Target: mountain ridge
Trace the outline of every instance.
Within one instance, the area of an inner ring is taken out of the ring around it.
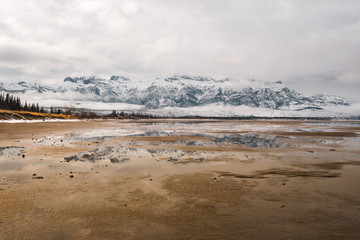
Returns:
[[[248,106],[254,108],[267,108],[281,110],[295,110],[299,111],[307,109],[316,109],[320,110],[325,107],[334,106],[349,106],[350,104],[345,98],[337,96],[320,94],[309,96],[304,95],[283,85],[282,81],[271,82],[255,80],[244,80],[241,84],[229,78],[219,79],[201,76],[179,75],[174,76],[165,78],[156,78],[153,82],[133,81],[129,78],[122,76],[112,76],[108,79],[93,76],[87,77],[66,77],[61,86],[49,86],[37,83],[33,84],[22,81],[15,83],[0,83],[0,91],[12,93],[26,93],[31,92],[42,95],[51,96],[55,98],[70,98],[77,101],[92,101],[108,103],[123,103],[141,105],[151,109],[156,109],[168,107],[176,107],[185,108],[215,104],[221,104],[233,106]]]

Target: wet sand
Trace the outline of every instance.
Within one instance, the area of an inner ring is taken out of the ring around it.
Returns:
[[[326,121],[286,121],[150,120],[124,121],[103,121],[0,124],[0,239],[360,239],[360,122]]]

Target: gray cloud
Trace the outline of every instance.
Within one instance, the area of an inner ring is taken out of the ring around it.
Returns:
[[[131,77],[149,79],[156,77],[183,73],[238,78],[259,78],[265,80],[281,80],[285,83],[308,92],[336,93],[340,87],[348,86],[349,92],[345,91],[351,98],[360,101],[353,89],[359,89],[360,73],[358,65],[360,58],[360,2],[356,0],[303,1],[293,0],[276,0],[272,1],[250,0],[186,0],[180,1],[158,0],[111,0],[107,1],[59,0],[42,1],[38,0],[1,0],[0,21],[0,80],[59,81],[69,75],[93,75],[108,76],[114,74],[124,74]],[[22,69],[18,74],[9,74],[3,69]]]
[[[2,75],[7,77],[12,76],[20,76],[24,74],[25,73],[21,70],[23,69],[14,68],[4,67],[0,66],[0,71]]]

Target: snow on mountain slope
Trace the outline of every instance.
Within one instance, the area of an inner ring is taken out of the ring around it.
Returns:
[[[360,104],[354,104],[350,106],[337,106],[325,107],[322,109],[306,109],[302,110],[284,109],[278,109],[264,108],[260,107],[256,108],[243,105],[239,106],[235,106],[219,104],[211,104],[209,105],[192,107],[188,108],[172,107],[167,107],[159,109],[143,109],[142,112],[155,115],[162,116],[171,116],[175,117],[184,116],[191,116],[214,117],[242,117],[246,116],[265,117],[332,117],[343,118],[356,117],[360,116]]]
[[[151,82],[132,81],[128,78],[120,76],[113,76],[109,79],[104,79],[93,76],[91,77],[69,77],[65,78],[61,86],[48,86],[23,82],[13,83],[0,83],[0,91],[15,93],[21,93],[27,95],[31,94],[35,99],[51,99],[59,101],[71,101],[81,105],[81,102],[118,103],[134,105],[138,110],[140,105],[147,109],[163,109],[167,108],[178,109],[197,109],[197,107],[210,106],[245,106],[250,108],[275,110],[284,111],[307,111],[312,112],[326,108],[333,107],[349,106],[350,104],[345,98],[320,94],[311,96],[305,96],[298,92],[285,87],[280,81],[276,82],[271,82],[252,80],[247,80],[237,81],[230,79],[226,79],[218,80],[213,78],[197,76],[180,75],[167,78],[158,78]]]

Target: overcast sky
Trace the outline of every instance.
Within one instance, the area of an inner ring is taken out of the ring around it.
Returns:
[[[151,79],[178,74],[203,75],[220,78],[227,77],[238,79],[250,78],[273,81],[281,80],[287,85],[307,94],[320,92],[344,96],[353,101],[360,102],[360,0],[354,0],[173,0],[101,0],[95,1],[77,0],[0,0],[0,81],[39,81],[45,83],[61,82],[66,76],[81,76],[96,75],[106,77],[113,75],[123,75],[136,79]]]

